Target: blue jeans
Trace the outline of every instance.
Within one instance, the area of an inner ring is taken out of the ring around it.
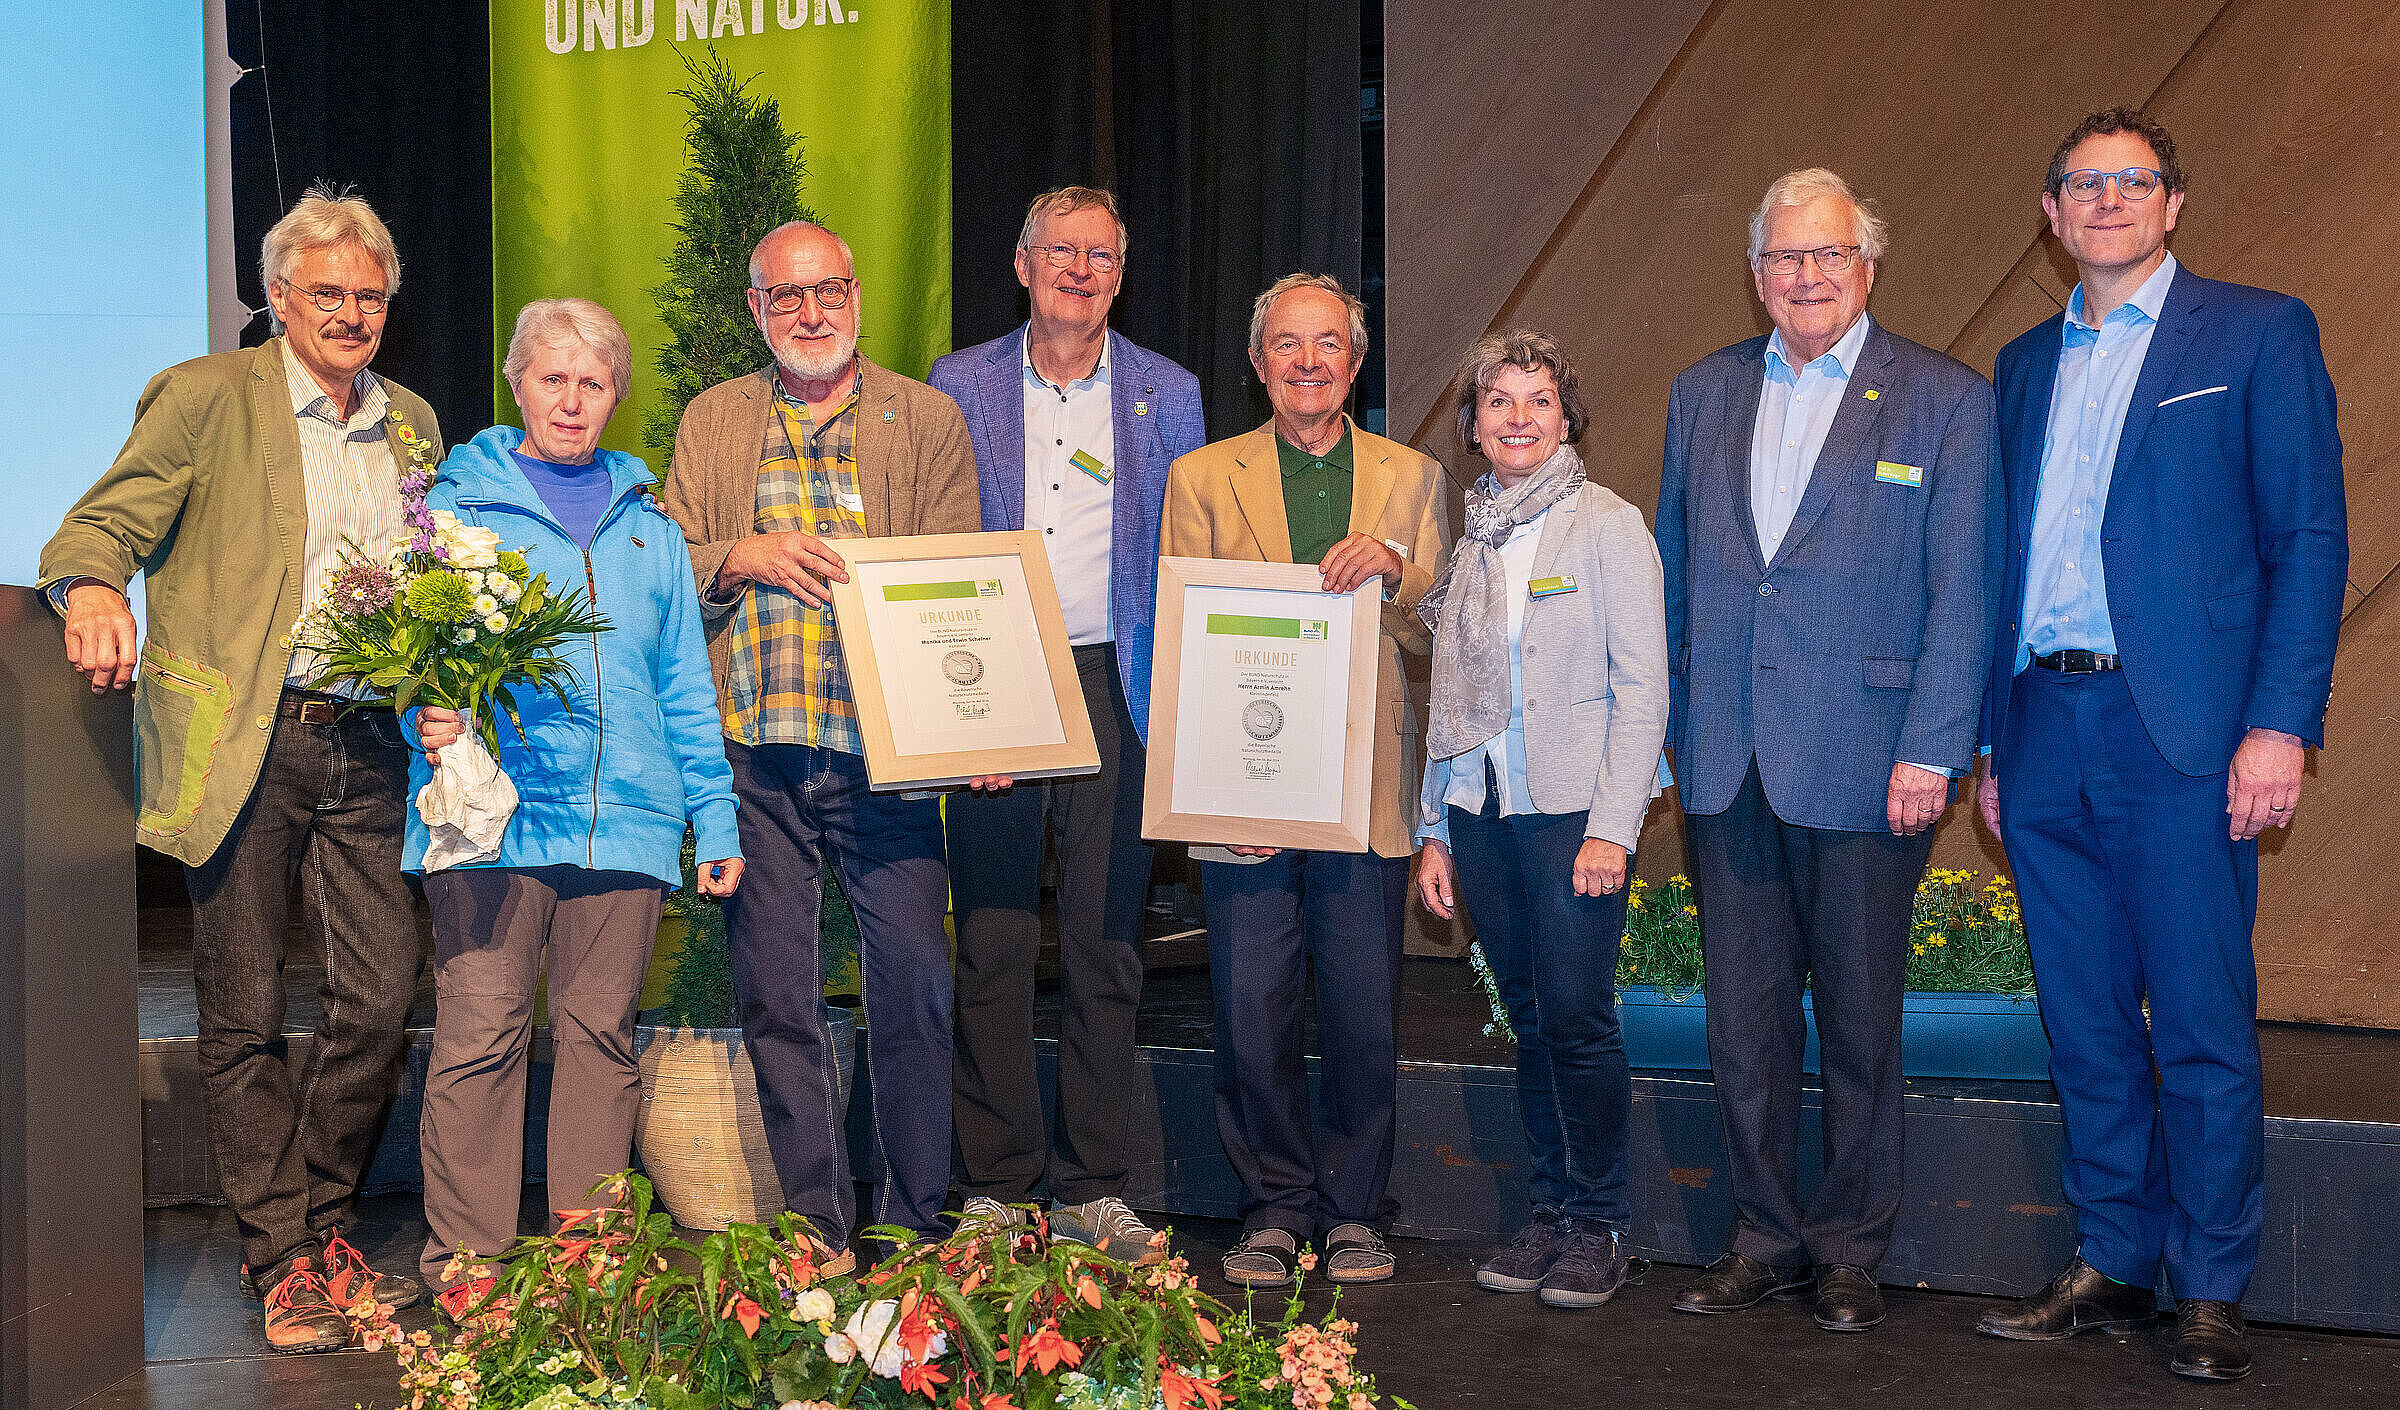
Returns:
[[[1613,983],[1626,916],[1626,887],[1602,896],[1577,896],[1572,889],[1573,864],[1584,840],[1584,814],[1523,814],[1500,818],[1488,793],[1484,813],[1448,810],[1459,897],[1467,906],[1518,1039],[1517,1096],[1532,1167],[1531,1194],[1537,1217],[1562,1216],[1626,1229],[1631,1215],[1628,1194],[1630,1082]]]

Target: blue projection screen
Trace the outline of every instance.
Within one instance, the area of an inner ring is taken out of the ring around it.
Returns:
[[[0,583],[33,583],[40,550],[72,504],[108,466],[127,435],[140,390],[155,372],[208,351],[204,8],[193,0],[117,0],[108,5],[0,4],[0,51],[10,56],[8,81],[0,84],[0,471]]]

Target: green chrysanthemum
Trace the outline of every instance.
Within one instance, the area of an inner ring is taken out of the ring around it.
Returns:
[[[520,553],[510,550],[500,550],[497,555],[497,565],[500,571],[512,579],[520,582],[524,581],[529,571],[529,565]]]
[[[447,570],[435,570],[418,577],[407,589],[405,600],[408,611],[425,620],[442,624],[453,624],[466,621],[474,615],[474,589],[460,576]]]

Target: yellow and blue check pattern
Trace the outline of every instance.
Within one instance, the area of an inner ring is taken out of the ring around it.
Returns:
[[[800,744],[858,754],[863,750],[854,701],[831,608],[814,608],[784,588],[754,582],[745,590],[732,634],[725,733],[747,745]],[[855,461],[855,413],[859,388],[854,384],[848,397],[817,427],[807,406],[776,390],[776,415],[769,419],[757,484],[755,530],[761,533],[799,530],[824,539],[864,537],[866,529]]]

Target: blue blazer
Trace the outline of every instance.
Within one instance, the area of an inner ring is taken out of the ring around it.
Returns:
[[[2224,771],[2247,728],[2264,726],[2320,744],[2344,597],[2348,557],[2346,511],[2335,397],[2311,310],[2288,295],[2198,277],[2185,268],[2170,284],[2121,434],[2102,526],[2102,562],[2117,650],[2138,714],[2161,753],[2181,773],[2198,776]],[[1998,626],[1990,659],[1985,741],[2003,741],[2022,633],[2026,566],[2063,329],[2063,315],[2047,319],[2003,348],[1995,365],[2006,493],[2006,535]]]
[[[1763,387],[1765,337],[1716,351],[1679,375],[1672,388],[1656,532],[1665,573],[1671,728],[1684,811],[1709,816],[1731,805],[1755,757],[1768,802],[1787,823],[1827,830],[1886,831],[1890,771],[1900,761],[1965,771],[1976,745],[1993,612],[1991,540],[1996,533],[1999,500],[1992,390],[1980,375],[1947,356],[1889,333],[1878,322],[1871,327],[1790,528],[1772,562],[1761,561],[1750,503],[1751,445]],[[1878,479],[1878,462],[1893,463],[1896,479]]]
[[[1118,665],[1131,717],[1146,741],[1151,652],[1161,516],[1170,464],[1205,443],[1199,384],[1192,374],[1171,360],[1144,349],[1112,330],[1107,334],[1117,471],[1111,552],[1111,602]],[[1025,457],[1022,371],[1028,324],[996,340],[945,355],[935,363],[927,380],[959,404],[968,426],[976,460],[983,530],[1014,531],[1024,528]]]

